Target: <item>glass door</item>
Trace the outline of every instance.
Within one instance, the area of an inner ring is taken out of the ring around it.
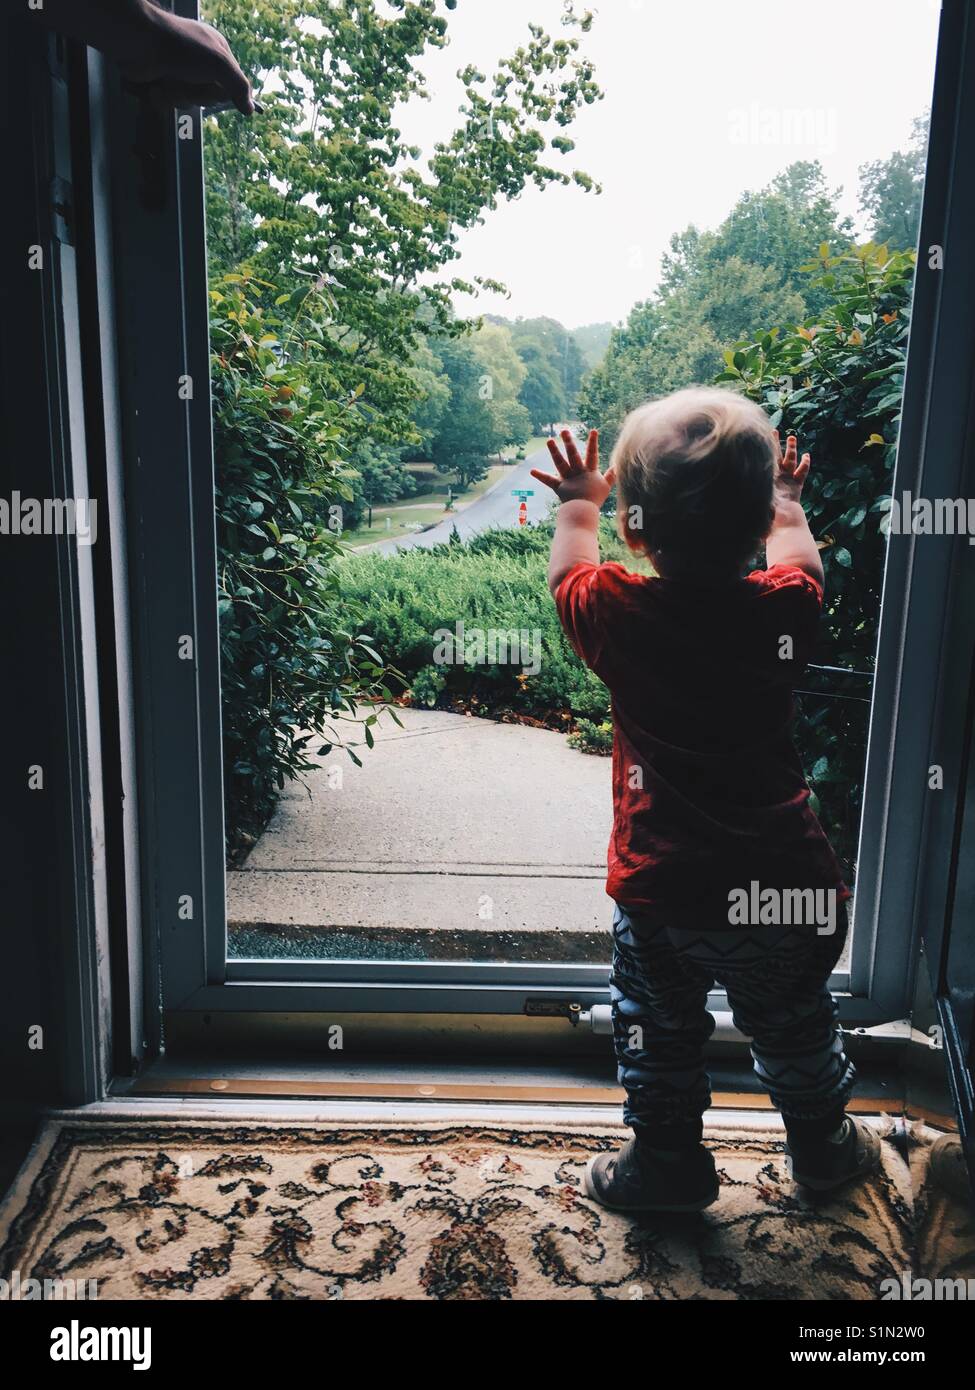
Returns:
[[[575,658],[557,625],[544,579],[549,534],[545,499],[530,473],[558,428],[596,426],[610,443],[624,411],[651,393],[720,378],[805,432],[823,460],[810,511],[829,580],[823,644],[800,692],[797,736],[821,815],[857,884],[852,950],[833,980],[847,1019],[872,1022],[905,1012],[913,925],[883,879],[912,833],[889,815],[890,740],[911,738],[898,702],[904,668],[903,608],[915,572],[912,536],[888,535],[891,490],[910,478],[922,445],[931,339],[943,279],[915,252],[938,18],[923,8],[897,33],[871,39],[911,50],[909,93],[875,115],[862,145],[847,102],[846,60],[829,45],[810,51],[820,109],[743,102],[740,70],[697,109],[661,79],[656,95],[641,76],[643,54],[660,51],[659,21],[648,6],[613,17],[572,17],[571,8],[540,0],[540,27],[528,32],[521,4],[470,6],[410,20],[379,2],[357,5],[355,30],[291,24],[285,17],[254,34],[248,5],[214,0],[209,13],[259,80],[264,111],[251,124],[229,114],[142,115],[132,149],[116,151],[129,432],[141,464],[131,483],[134,531],[143,561],[138,632],[150,954],[168,1011],[578,1014],[607,1001],[611,905],[603,892],[611,816],[608,694]],[[931,140],[947,150],[958,78],[953,56],[965,17],[949,6],[943,21]],[[755,68],[769,29],[754,6],[707,21],[726,27]],[[673,52],[691,52],[695,5],[673,24]],[[943,223],[945,188],[929,184],[926,226]],[[839,176],[862,165],[858,199],[837,192]],[[838,435],[836,402],[853,393],[858,410]],[[608,517],[603,558],[626,558]]]

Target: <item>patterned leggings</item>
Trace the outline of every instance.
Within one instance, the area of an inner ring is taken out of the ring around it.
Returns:
[[[711,1095],[703,1054],[716,1022],[706,1008],[708,992],[717,981],[726,988],[735,1026],[750,1039],[755,1071],[781,1113],[792,1141],[815,1140],[839,1128],[856,1073],[844,1050],[835,1004],[826,984],[844,945],[845,929],[823,937],[806,927],[742,927],[710,931],[693,931],[663,926],[617,905],[613,923],[614,953],[610,980],[619,1081],[626,1091],[624,1118],[640,1142],[659,1149],[681,1148],[700,1142]]]

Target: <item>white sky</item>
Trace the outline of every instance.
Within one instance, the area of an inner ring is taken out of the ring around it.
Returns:
[[[460,312],[495,312],[510,317],[550,314],[571,327],[602,320],[618,321],[653,290],[670,236],[691,222],[710,228],[721,222],[743,190],[760,188],[794,160],[820,158],[830,184],[843,186],[842,209],[856,214],[857,167],[907,145],[912,119],[930,105],[940,0],[689,0],[595,0],[593,29],[581,38],[606,97],[583,112],[568,133],[577,149],[565,157],[551,151],[555,167],[583,168],[605,187],[600,196],[575,188],[528,189],[516,203],[501,206],[465,235],[452,274],[493,276],[508,285],[512,298],[483,295],[475,302],[457,299]],[[490,77],[495,61],[527,40],[529,19],[542,23],[553,37],[563,36],[561,0],[460,0],[449,20],[450,46],[424,60],[432,101],[410,105],[400,121],[404,136],[428,149],[451,131],[462,90],[454,74],[471,61]],[[808,113],[789,133],[783,126],[785,111]]]

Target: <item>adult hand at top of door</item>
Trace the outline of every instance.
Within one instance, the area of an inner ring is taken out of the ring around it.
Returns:
[[[7,10],[29,13],[48,27],[94,47],[116,62],[128,83],[159,105],[169,107],[214,105],[229,101],[247,116],[256,110],[249,81],[236,61],[225,37],[210,25],[171,14],[150,0],[45,0],[41,8],[28,12],[22,0],[15,5],[8,0]]]

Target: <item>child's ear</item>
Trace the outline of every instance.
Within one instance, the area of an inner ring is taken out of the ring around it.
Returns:
[[[640,532],[631,528],[626,522],[627,512],[623,510],[617,510],[617,532],[629,550],[638,555],[649,556],[649,550]]]

